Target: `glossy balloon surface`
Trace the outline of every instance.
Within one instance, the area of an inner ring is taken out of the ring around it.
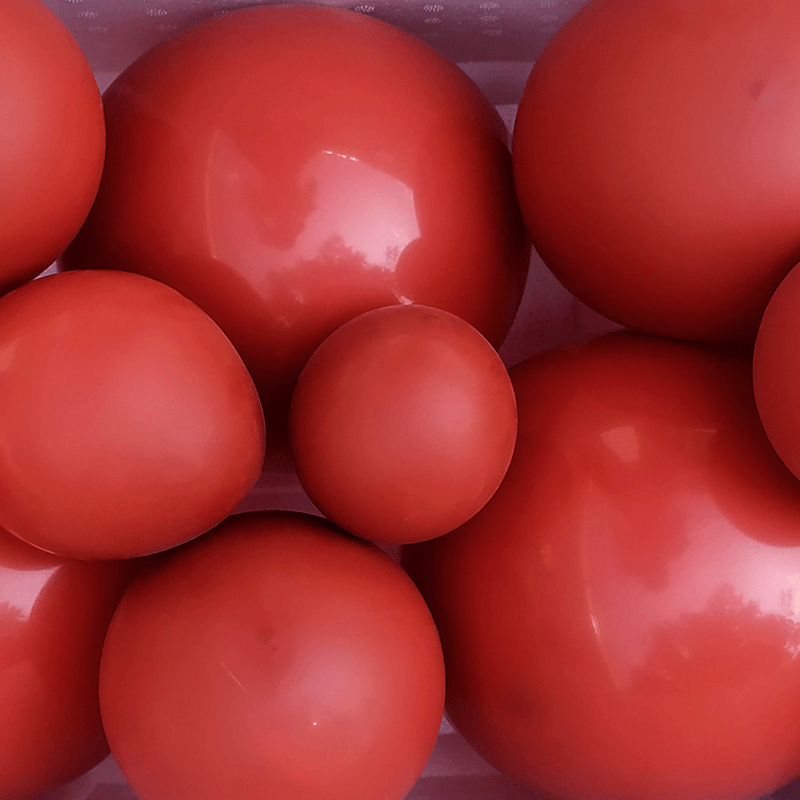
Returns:
[[[794,0],[616,0],[593,0],[559,31],[532,71],[520,104],[514,136],[514,167],[520,203],[536,249],[555,274],[582,302],[623,325],[652,333],[700,341],[753,341],[763,312],[774,289],[800,258],[800,228],[796,222],[800,193],[800,72],[797,68],[800,8]]]
[[[441,648],[433,620],[413,584],[398,566],[371,544],[346,535],[322,519],[296,513],[268,512],[233,516],[213,532],[175,552],[135,582],[121,604],[110,629],[101,665],[101,707],[108,738],[117,762],[141,800],[403,800],[426,763],[438,733],[444,699],[444,676]]]
[[[760,426],[752,394],[749,356],[629,334],[614,334],[579,348],[554,351],[511,369],[519,410],[519,440],[508,474],[495,496],[475,518],[450,535],[406,549],[406,562],[429,603],[441,633],[448,674],[448,709],[451,719],[486,759],[536,790],[572,800],[737,800],[762,796],[800,775],[800,484],[777,458]]]
[[[770,301],[760,325],[754,354],[753,375],[756,400],[760,416],[770,440],[785,463],[795,475],[800,476],[800,320],[797,315],[800,304],[800,269],[795,268],[784,280]]]
[[[209,20],[155,48],[126,70],[104,94],[109,143],[107,163],[97,202],[81,234],[62,262],[68,267],[107,266],[142,273],[169,284],[201,306],[231,338],[252,373],[270,417],[285,419],[294,382],[316,347],[343,322],[373,308],[410,301],[443,308],[473,323],[496,346],[504,339],[520,302],[530,251],[515,197],[504,123],[473,83],[456,67],[419,40],[387,24],[348,11],[309,7],[247,9]]]
[[[102,727],[98,697],[98,677],[101,652],[106,632],[117,604],[139,565],[133,562],[76,562],[47,554],[0,530],[0,796],[5,800],[27,800],[72,779],[94,766],[109,753]]]
[[[196,306],[170,288],[142,276],[112,271],[84,271],[48,276],[17,289],[0,300],[0,523],[16,536],[46,550],[78,558],[130,558],[164,550],[198,536],[224,519],[247,493],[260,474],[264,455],[264,422],[255,387],[237,353],[218,327]]]
[[[4,0],[0,6],[0,295],[39,274],[63,252],[83,223],[97,192],[103,166],[105,135],[101,98],[90,67],[76,42],[58,18],[40,0]]]
[[[318,508],[330,519],[352,533],[378,542],[419,542],[449,532],[471,518],[496,491],[508,467],[514,449],[517,421],[514,394],[506,369],[493,347],[469,324],[446,312],[422,306],[392,306],[363,314],[335,331],[315,352],[299,379],[291,405],[290,427],[293,461],[302,485]]]

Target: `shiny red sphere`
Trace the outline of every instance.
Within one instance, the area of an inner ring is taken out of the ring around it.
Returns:
[[[517,419],[514,394],[508,374],[496,351],[471,325],[447,312],[422,306],[390,306],[363,314],[338,329],[316,350],[300,377],[291,404],[290,431],[293,461],[301,483],[315,505],[332,521],[354,534],[379,542],[405,543],[426,540],[453,530],[478,512],[497,489],[509,465],[516,441]]]
[[[406,549],[406,563],[428,602],[441,633],[447,668],[449,717],[484,758],[537,791],[567,800],[730,800],[761,797],[800,775],[800,484],[783,465],[763,433],[753,398],[748,355],[628,334],[615,334],[576,348],[553,351],[511,369],[519,410],[519,439],[512,463],[501,488],[477,516],[452,534]]]
[[[595,310],[628,327],[667,336],[702,341],[752,341],[771,294],[800,257],[797,211],[800,201],[800,72],[797,68],[800,4],[789,0],[592,0],[558,32],[533,69],[521,100],[514,135],[514,170],[520,202],[534,245],[545,262],[570,291]]]
[[[99,663],[106,632],[117,604],[140,565],[135,562],[79,562],[47,554],[0,530],[0,796],[5,800],[28,800],[75,778],[102,760],[109,753],[102,727],[98,696]]]
[[[105,149],[105,132],[101,99],[92,71],[79,47],[61,21],[40,0],[4,0],[0,5],[0,295],[37,275],[55,261],[77,233],[86,218],[100,183]]]
[[[344,10],[300,6],[241,10],[208,20],[148,52],[124,72],[104,94],[109,153],[97,201],[85,227],[62,261],[67,268],[108,266],[144,274],[171,285],[204,309],[233,341],[255,379],[269,418],[285,420],[293,385],[314,349],[341,324],[369,309],[408,301],[443,308],[472,323],[496,346],[502,342],[518,309],[531,251],[516,203],[505,129],[494,108],[462,71],[421,41],[385,23]]]
[[[753,374],[756,401],[761,419],[770,440],[783,461],[796,476],[800,476],[800,315],[800,268],[794,268],[783,281],[769,303],[760,326],[754,353]]]
[[[140,800],[403,800],[428,760],[438,733],[444,701],[444,671],[439,637],[426,605],[404,572],[372,544],[346,535],[321,518],[296,513],[268,512],[233,516],[212,533],[180,549],[140,575],[123,600],[111,626],[102,659],[100,694],[103,720],[113,755]]]
[[[264,420],[254,385],[230,341],[199,308],[170,288],[139,275],[110,271],[82,271],[48,276],[18,288],[0,300],[0,524],[13,534],[40,548],[74,558],[131,558],[165,550],[204,533],[229,515],[258,479],[264,458]]]

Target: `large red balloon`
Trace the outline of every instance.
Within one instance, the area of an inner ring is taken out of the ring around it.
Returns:
[[[209,530],[232,512],[258,479],[264,458],[264,420],[254,385],[235,349],[216,325],[199,308],[172,289],[147,278],[123,272],[97,270],[51,275],[22,286],[0,299],[0,523],[13,534],[40,548],[74,558],[128,558],[147,555],[179,545]]]
[[[439,637],[426,605],[404,572],[373,545],[347,535],[320,518],[296,513],[268,512],[233,516],[215,531],[177,551],[140,575],[124,598],[110,628],[102,659],[100,694],[103,720],[113,753],[127,780],[143,800],[403,800],[422,770],[438,735],[444,699],[444,671]]]
[[[651,333],[704,341],[752,341],[771,293],[800,258],[800,148],[800,71],[797,67],[800,32],[800,4],[789,0],[593,0],[559,31],[534,67],[521,100],[514,135],[514,169],[521,206],[536,249],[558,278],[584,303],[623,325]]]
[[[86,218],[100,183],[105,147],[105,134],[101,98],[90,67],[79,47],[60,20],[38,0],[4,0],[0,5],[0,295],[30,279],[50,265],[69,244]]]
[[[0,796],[5,800],[28,800],[76,777],[95,765],[109,753],[102,727],[98,695],[99,665],[104,639],[115,608],[140,565],[136,562],[79,562],[53,556],[28,545],[0,529]]]
[[[63,260],[67,267],[109,266],[145,274],[169,284],[201,306],[226,331],[250,369],[270,416],[285,418],[292,388],[307,359],[327,335],[353,316],[377,307],[409,301],[444,308],[476,326],[496,347],[504,339],[520,302],[530,250],[516,203],[505,129],[494,109],[464,73],[422,42],[388,24],[347,11],[300,6],[242,10],[203,23],[146,53],[111,85],[104,96],[108,134],[108,157],[98,199],[84,229]]]
[[[496,766],[539,791],[570,800],[724,800],[759,797],[800,775],[800,485],[777,458],[762,430],[753,400],[749,356],[631,334],[614,334],[579,348],[550,352],[511,370],[519,407],[519,440],[508,474],[495,496],[476,517],[451,535],[407,548],[406,562],[429,603],[441,633],[447,667],[449,716],[471,743]]]

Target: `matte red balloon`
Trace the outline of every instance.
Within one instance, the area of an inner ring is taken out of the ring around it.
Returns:
[[[511,370],[520,411],[518,445],[506,478],[495,496],[475,518],[450,535],[407,549],[407,563],[431,607],[441,633],[447,668],[449,716],[474,746],[497,767],[540,791],[571,800],[734,800],[760,797],[800,775],[800,484],[778,459],[761,429],[752,395],[748,356],[626,333],[532,359]]]
[[[316,350],[299,379],[291,405],[290,430],[293,460],[300,481],[314,504],[330,519],[352,533],[376,541],[400,543],[420,541],[447,533],[467,521],[483,507],[499,486],[511,460],[517,431],[516,402],[507,370],[491,345],[471,325],[446,312],[422,306],[391,306],[366,313],[340,327]]]
[[[103,720],[114,757],[140,800],[402,800],[426,764],[438,732],[444,700],[444,670],[438,634],[422,598],[403,571],[373,545],[348,536],[320,518],[285,511],[238,515],[140,575],[123,600],[111,626],[102,659],[100,692]]]
[[[800,307],[800,269],[795,268],[789,273],[771,299],[761,323],[754,352],[753,373],[756,400],[761,420],[774,447],[784,462],[795,475],[800,476],[800,319],[797,312]]]
[[[800,258],[800,149],[800,72],[797,68],[800,36],[800,4],[791,0],[591,0],[557,35],[534,67],[522,97],[514,135],[514,168],[520,203],[536,249],[558,278],[583,302],[621,324],[647,332],[701,341],[752,341],[771,293]]]
[[[40,0],[2,0],[0,8],[0,295],[35,276],[55,261],[77,233],[86,218],[100,183],[105,147],[105,133],[101,98],[90,67],[77,44],[57,17]]]
[[[202,534],[224,519],[248,492],[260,474],[264,453],[264,422],[256,391],[240,357],[216,325],[196,306],[170,288],[142,276],[112,271],[83,271],[45,277],[17,289],[0,300],[0,524],[20,538],[46,550],[78,558],[130,558],[164,550]]]
[[[384,22],[343,10],[299,6],[242,10],[204,22],[145,54],[110,86],[104,97],[109,142],[107,162],[97,202],[84,229],[63,260],[67,267],[115,266],[167,282],[202,307],[229,336],[252,373],[268,412],[285,426],[291,391],[306,361],[323,339],[346,321],[370,309],[409,301],[443,308],[471,322],[496,346],[504,340],[520,301],[531,252],[516,203],[506,131],[496,111],[463,72],[424,43]]]
[[[28,800],[73,779],[94,766],[109,753],[102,727],[98,696],[98,680],[101,651],[109,623],[119,600],[140,565],[134,562],[88,562],[72,561],[47,554],[22,542],[0,530],[0,796],[5,800]]]

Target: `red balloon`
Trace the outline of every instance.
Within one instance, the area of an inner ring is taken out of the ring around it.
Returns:
[[[109,754],[101,722],[98,694],[99,665],[105,634],[118,602],[140,565],[135,562],[84,562],[62,559],[27,545],[4,531],[0,531],[0,796],[5,800],[27,800],[81,775]]]
[[[426,764],[438,732],[444,700],[444,671],[438,635],[423,600],[403,571],[372,544],[347,536],[320,518],[296,513],[268,512],[233,516],[212,533],[179,550],[140,575],[123,600],[111,626],[102,659],[100,694],[103,720],[113,754],[132,788],[144,800],[402,800]]]
[[[514,134],[514,170],[521,206],[536,250],[564,285],[585,303],[615,321],[646,332],[701,341],[752,341],[771,294],[800,257],[800,149],[800,72],[797,68],[800,8],[796,0],[592,0],[560,30],[533,69],[522,98]]]
[[[783,461],[795,475],[800,476],[800,320],[797,315],[800,304],[800,269],[794,268],[784,280],[770,301],[761,323],[754,352],[753,375],[756,401],[761,419],[770,440]]]
[[[202,307],[229,336],[252,373],[270,418],[281,419],[284,429],[292,389],[306,361],[320,343],[342,323],[370,309],[409,301],[443,308],[467,320],[497,346],[504,340],[521,298],[530,249],[516,203],[505,129],[495,110],[464,73],[425,44],[388,24],[347,11],[300,6],[242,10],[206,21],[146,53],[111,85],[104,96],[108,134],[108,158],[98,199],[83,231],[62,260],[66,268],[106,266],[142,273],[172,286]]]
[[[748,355],[630,334],[614,334],[577,348],[554,351],[511,369],[519,407],[519,438],[512,464],[498,492],[475,518],[452,534],[406,549],[406,563],[429,603],[441,633],[448,675],[448,711],[453,722],[484,757],[534,790],[570,800],[726,800],[762,796],[800,775],[800,485],[775,455],[761,428],[753,399]]]
[[[171,548],[207,531],[231,513],[259,477],[264,455],[264,421],[256,390],[239,356],[217,326],[196,306],[170,288],[142,276],[110,271],[82,271],[48,276],[19,288],[0,300],[0,524],[16,536],[40,548],[74,558],[131,558]]]
[[[305,368],[295,390],[290,413],[290,435],[294,465],[302,485],[315,505],[330,519],[352,533],[376,541],[400,543],[420,541],[447,533],[467,521],[482,508],[499,486],[511,460],[517,431],[516,403],[507,370],[491,345],[471,325],[446,312],[423,306],[392,306],[368,312],[342,326],[319,347]]]
[[[105,133],[101,98],[91,70],[79,47],[60,20],[39,0],[4,0],[0,5],[0,210],[0,295],[32,278],[55,261],[77,233],[88,213],[100,183],[105,147]]]

